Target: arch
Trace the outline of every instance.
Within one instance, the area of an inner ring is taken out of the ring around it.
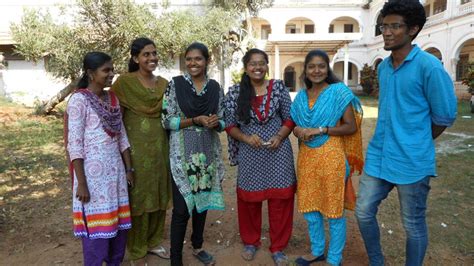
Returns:
[[[285,86],[287,86],[290,90],[290,92],[295,92],[299,90],[300,88],[304,86],[304,82],[302,78],[303,73],[304,69],[304,60],[299,59],[301,60],[292,60],[292,62],[291,63],[287,63],[283,69],[284,69],[283,74]]]
[[[361,32],[362,24],[358,19],[351,16],[340,16],[331,19],[329,25],[329,33],[340,33],[344,32],[349,33]],[[351,26],[345,26],[347,25],[353,25]]]
[[[256,18],[252,18],[252,27],[255,33],[256,31],[257,33],[257,37],[258,37],[263,40],[267,40],[268,39],[268,35],[272,33],[272,29],[271,24],[267,19],[260,17],[254,17]]]
[[[474,33],[469,33],[471,34],[466,35],[456,42],[454,46],[452,47],[451,51],[453,51],[453,53],[451,56],[452,59],[459,59],[459,55],[463,46],[465,45],[463,44],[471,39],[474,39]]]
[[[358,85],[360,82],[359,83],[360,77],[360,70],[363,69],[354,62],[355,61],[349,60],[349,64],[348,83],[347,85],[353,87]],[[344,81],[344,65],[343,67],[344,61],[342,60],[337,60],[334,62],[333,71],[337,77]]]
[[[384,57],[381,55],[379,54],[375,56],[370,62],[370,66],[373,66],[378,60],[383,61]]]
[[[371,67],[375,70],[377,70],[378,66],[383,60],[382,58],[377,58],[371,65]]]
[[[359,69],[362,69],[363,65],[364,64],[362,64],[356,60],[352,58],[349,58],[348,61],[353,64]],[[342,58],[337,58],[334,60],[334,64],[338,63],[339,62],[344,62],[344,59]]]
[[[315,23],[312,19],[305,17],[294,17],[290,19],[285,23],[285,33],[289,34],[308,33],[310,34],[315,33]]]
[[[455,75],[455,80],[460,82],[469,66],[469,62],[473,61],[474,55],[474,37],[465,36],[469,38],[463,38],[461,43],[461,41],[456,44],[454,52],[455,57],[453,57],[453,68]],[[463,52],[464,49],[464,54]]]
[[[442,62],[443,56],[441,50],[433,46],[431,46],[425,49],[422,49],[425,51],[435,56],[436,57]]]

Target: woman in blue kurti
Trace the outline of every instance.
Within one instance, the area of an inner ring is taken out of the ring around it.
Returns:
[[[171,234],[171,265],[182,265],[182,249],[188,220],[192,214],[193,230],[191,238],[193,249],[193,255],[206,265],[214,262],[214,258],[202,248],[204,227],[207,211],[211,209],[224,210],[224,202],[221,184],[224,176],[224,168],[221,156],[221,145],[217,131],[224,130],[223,111],[220,104],[224,96],[219,84],[214,80],[207,78],[206,72],[209,59],[209,53],[207,47],[200,43],[193,43],[186,50],[185,57],[187,72],[184,76],[174,77],[170,82],[164,98],[162,122],[164,127],[170,131],[170,161],[173,180],[172,181],[173,209],[170,234]]]
[[[237,190],[238,212],[240,235],[244,244],[242,256],[245,260],[252,260],[257,249],[260,245],[261,229],[262,202],[268,200],[268,205],[271,244],[270,249],[276,265],[283,265],[287,263],[287,258],[282,251],[287,245],[291,235],[292,227],[295,186],[296,182],[292,149],[288,137],[294,125],[290,118],[290,112],[291,100],[287,89],[281,80],[265,80],[268,69],[268,57],[266,53],[257,49],[251,49],[244,55],[243,62],[245,70],[240,83],[230,87],[229,91],[224,102],[225,107],[226,129],[229,136],[229,151],[231,164],[238,164]]]

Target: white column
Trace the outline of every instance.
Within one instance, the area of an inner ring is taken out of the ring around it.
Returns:
[[[281,79],[280,76],[280,60],[279,49],[278,45],[275,45],[275,53],[274,76],[275,79]]]
[[[344,82],[347,86],[348,84],[349,63],[349,59],[348,46],[349,45],[345,44],[344,49],[344,72],[343,70],[344,76]]]

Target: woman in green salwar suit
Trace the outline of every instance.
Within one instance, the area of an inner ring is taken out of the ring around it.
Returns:
[[[129,253],[129,258],[137,265],[146,264],[146,254],[154,254],[169,260],[169,250],[160,246],[163,237],[166,211],[170,206],[171,194],[171,186],[169,172],[169,148],[167,134],[161,123],[162,99],[168,83],[164,78],[152,74],[156,68],[158,61],[155,44],[147,38],[137,38],[131,45],[131,56],[129,64],[129,73],[122,74],[113,85],[112,89],[119,99],[123,112],[123,119],[131,146],[131,152],[134,175],[134,182],[129,193],[132,218],[132,227],[128,235],[127,249]]]

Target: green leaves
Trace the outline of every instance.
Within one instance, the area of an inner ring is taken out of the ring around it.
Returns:
[[[200,41],[209,46],[210,51],[219,51],[218,47],[224,44],[224,38],[238,23],[237,17],[230,12],[220,8],[212,8],[203,14],[198,14],[190,10],[183,10],[164,13],[158,18],[148,6],[135,4],[132,0],[76,0],[75,5],[62,7],[59,15],[53,19],[52,15],[47,11],[41,10],[25,10],[22,20],[17,24],[11,24],[11,31],[16,44],[15,51],[27,60],[36,61],[46,58],[46,70],[56,77],[71,81],[80,75],[83,56],[90,51],[102,51],[111,55],[114,60],[115,67],[119,73],[127,70],[130,44],[135,38],[145,36],[155,41],[159,55],[161,65],[165,67],[172,65],[176,56],[180,55],[188,45],[195,41]]]

